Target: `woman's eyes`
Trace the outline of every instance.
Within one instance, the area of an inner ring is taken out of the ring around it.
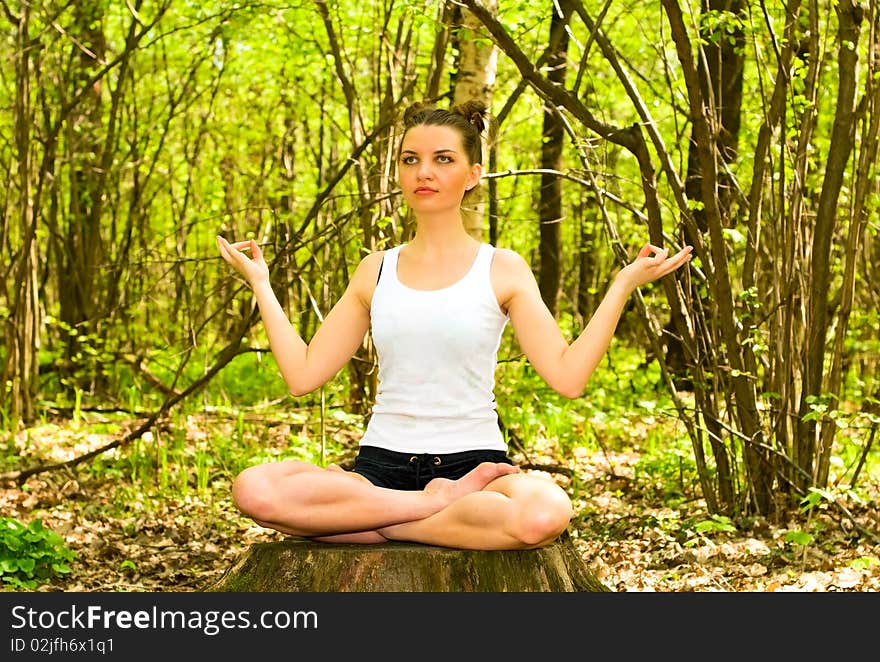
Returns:
[[[453,163],[454,159],[449,155],[441,154],[437,155],[436,159],[438,163],[445,164]],[[418,158],[415,156],[406,156],[401,159],[401,162],[405,165],[413,165],[418,162]]]

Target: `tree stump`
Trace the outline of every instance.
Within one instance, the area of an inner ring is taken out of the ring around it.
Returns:
[[[279,542],[252,544],[208,591],[215,592],[610,592],[586,566],[569,538],[565,537],[546,547],[532,550],[494,551],[462,550],[411,543],[393,542],[378,544],[330,544],[292,537]]]

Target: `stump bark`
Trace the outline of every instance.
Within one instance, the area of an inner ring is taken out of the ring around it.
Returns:
[[[398,542],[375,544],[327,544],[299,538],[289,538],[279,542],[252,544],[209,590],[215,592],[610,592],[586,566],[570,539],[566,537],[540,549],[507,551],[473,551]]]

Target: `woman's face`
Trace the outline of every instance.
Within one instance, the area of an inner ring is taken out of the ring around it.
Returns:
[[[398,166],[398,177],[405,200],[414,212],[434,212],[459,209],[464,193],[479,182],[482,170],[480,164],[471,164],[465,154],[460,133],[456,129],[447,126],[419,125],[408,130],[402,142]]]

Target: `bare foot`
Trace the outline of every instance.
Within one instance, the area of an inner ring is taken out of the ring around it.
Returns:
[[[450,503],[470,493],[481,490],[492,481],[501,476],[520,472],[519,467],[506,463],[500,463],[484,462],[457,480],[453,480],[442,478],[434,478],[425,485],[424,492],[436,494],[447,499]]]
[[[362,532],[346,533],[333,535],[312,537],[311,539],[316,541],[328,543],[345,543],[368,544],[373,544],[387,542],[387,539],[377,531],[364,531]]]

